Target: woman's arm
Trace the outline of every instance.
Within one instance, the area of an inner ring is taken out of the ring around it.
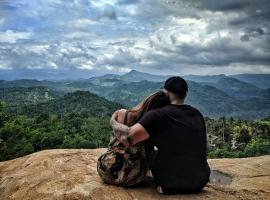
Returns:
[[[129,127],[125,125],[124,124],[124,120],[126,111],[125,109],[121,109],[114,112],[111,118],[110,123],[113,129],[113,136],[117,138],[117,139],[121,141],[126,139],[128,135],[127,135]]]
[[[116,118],[117,122],[118,122],[122,124],[124,124],[124,122],[125,114],[127,110],[125,109],[121,109],[115,112],[119,113],[117,115],[117,120]]]
[[[127,126],[118,122],[118,117],[119,111],[116,111],[112,116],[110,123],[111,123],[113,129],[114,135],[117,138],[123,143],[128,146],[131,145],[135,145],[135,144],[148,138],[149,138],[149,135],[142,125],[138,123],[130,127]]]

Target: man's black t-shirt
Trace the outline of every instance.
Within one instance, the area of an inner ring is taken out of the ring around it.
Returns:
[[[206,132],[205,123],[202,114],[196,109],[188,105],[174,105],[172,104],[167,106],[147,112],[138,122],[143,126],[150,136],[149,141],[150,143],[158,148],[158,152],[152,165],[151,168],[153,175],[156,181],[161,187],[181,192],[196,192],[201,190],[207,183],[209,179],[210,171],[207,161]]]

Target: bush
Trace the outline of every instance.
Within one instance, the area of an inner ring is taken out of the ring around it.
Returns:
[[[240,124],[240,125],[233,127],[233,131],[234,137],[238,143],[246,143],[246,144],[250,141],[252,137],[251,132],[252,134],[252,130],[251,127],[248,126],[244,124]]]
[[[252,139],[251,141],[246,147],[244,151],[246,156],[257,156],[261,155],[270,154],[270,141],[260,138],[258,139]]]
[[[227,149],[216,149],[216,150],[209,152],[208,153],[208,158],[234,158],[239,157],[239,151],[234,151],[234,152],[226,150]]]

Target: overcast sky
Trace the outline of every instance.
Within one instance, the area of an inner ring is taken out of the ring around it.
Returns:
[[[5,76],[24,77],[34,76],[48,78],[64,77],[69,78],[82,77],[84,78],[99,74],[114,73],[126,73],[132,69],[157,74],[176,74],[180,75],[195,74],[205,75],[210,74],[269,73],[270,72],[270,0],[130,0],[0,0],[0,73],[7,75]]]

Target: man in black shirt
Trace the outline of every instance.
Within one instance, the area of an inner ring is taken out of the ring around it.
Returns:
[[[180,77],[171,77],[165,82],[163,90],[167,95],[171,104],[164,107],[147,112],[136,124],[130,127],[116,123],[117,111],[113,116],[111,121],[114,131],[121,133],[121,141],[126,145],[132,145],[145,140],[148,146],[155,146],[157,149],[156,154],[150,167],[159,192],[166,194],[189,193],[199,193],[209,180],[210,170],[207,162],[206,131],[204,119],[201,113],[196,109],[189,105],[184,104],[184,100],[187,94],[188,88],[186,81]]]

